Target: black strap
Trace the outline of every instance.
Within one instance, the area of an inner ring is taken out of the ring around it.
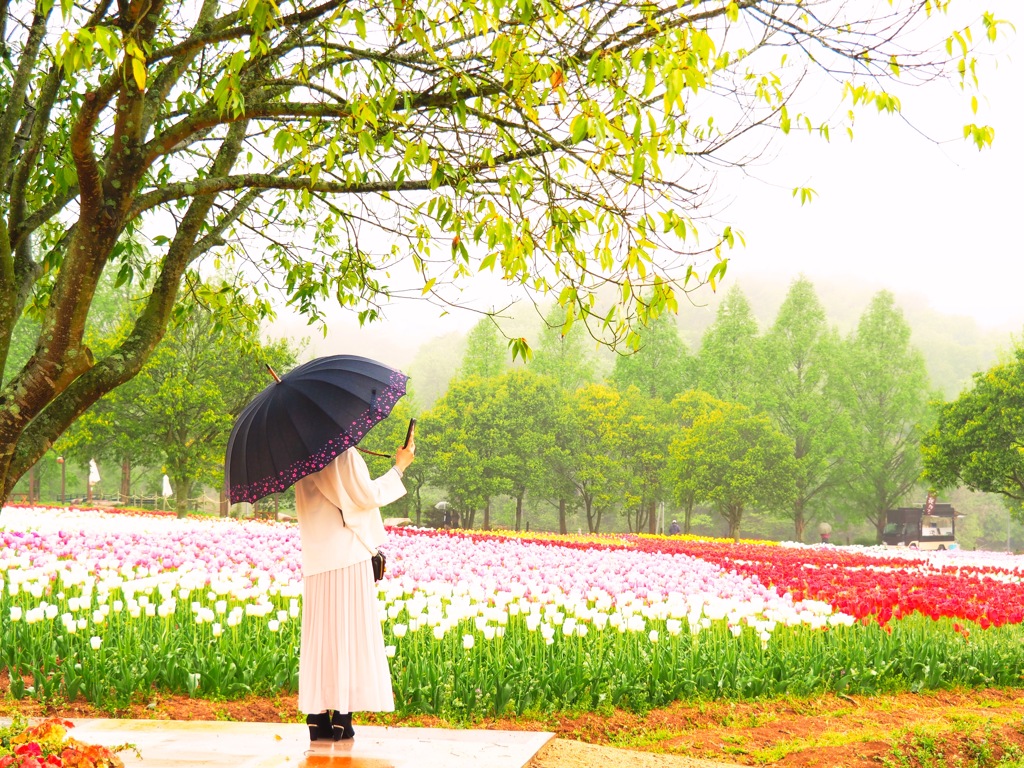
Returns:
[[[358,446],[355,446],[357,450],[363,453],[370,455],[386,458],[392,458],[392,456],[388,454],[377,452],[362,448]]]

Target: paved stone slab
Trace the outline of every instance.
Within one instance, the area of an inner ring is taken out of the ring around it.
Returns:
[[[251,723],[201,721],[71,719],[75,726],[69,734],[83,742],[108,746],[132,743],[138,749],[141,759],[130,751],[119,753],[127,768],[165,768],[189,766],[248,768],[441,768],[523,768],[554,734],[542,732],[356,726],[356,739],[340,742],[310,741],[305,724]]]

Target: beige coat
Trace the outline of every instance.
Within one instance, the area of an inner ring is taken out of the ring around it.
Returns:
[[[301,539],[303,575],[308,576],[346,567],[371,558],[373,550],[387,539],[379,508],[402,497],[406,492],[399,470],[394,468],[375,480],[371,478],[364,460],[355,448],[349,448],[319,472],[303,477],[296,485],[296,508]],[[344,510],[344,524],[339,510]]]

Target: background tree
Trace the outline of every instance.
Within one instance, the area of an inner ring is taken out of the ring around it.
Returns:
[[[928,80],[955,63],[965,86],[974,88],[973,49],[953,43],[974,40],[926,2],[897,9],[821,0],[789,5],[764,0],[701,6],[629,2],[592,5],[577,14],[549,4],[443,2],[349,4],[336,0],[311,5],[255,0],[249,2],[45,3],[11,0],[0,5],[0,339],[0,500],[70,424],[100,397],[137,375],[165,332],[178,294],[209,260],[239,258],[253,262],[248,290],[283,290],[292,304],[315,320],[328,299],[374,320],[381,300],[408,286],[442,304],[458,303],[444,283],[484,270],[495,270],[506,283],[555,296],[568,317],[621,338],[632,323],[676,307],[678,293],[721,278],[733,231],[701,217],[714,168],[741,164],[796,123],[828,133],[840,127],[790,108],[803,90],[834,84],[851,103],[841,120],[861,106],[895,113],[899,100],[884,90],[888,81]],[[136,288],[131,331],[117,348],[98,358],[85,342],[86,319],[104,273]],[[27,304],[38,308],[39,329],[30,358],[16,371],[7,370],[12,332]],[[594,292],[611,285],[619,299],[612,311],[595,314]],[[778,57],[756,55],[780,46],[788,51],[786,70],[773,70]],[[966,133],[981,146],[991,141],[991,129],[970,125]],[[412,268],[411,286],[392,285],[398,264]],[[268,309],[266,301],[238,299],[237,308]],[[994,40],[998,23],[984,15],[985,34]],[[942,57],[934,43],[948,38],[950,55]]]
[[[732,287],[717,309],[715,321],[705,332],[697,358],[697,387],[722,400],[754,406],[758,401],[764,381],[763,373],[760,367],[758,339],[758,326],[749,303],[739,287]]]
[[[622,502],[627,470],[622,451],[622,431],[625,425],[622,397],[615,389],[599,384],[590,384],[566,395],[564,414],[574,425],[571,453],[567,458],[565,478],[579,497],[590,533],[600,532],[603,517]]]
[[[536,489],[538,495],[551,501],[558,509],[558,531],[563,534],[569,532],[569,515],[577,511],[582,500],[578,492],[579,471],[584,459],[586,433],[583,429],[584,425],[576,411],[576,397],[580,392],[567,393],[562,390],[558,399],[551,429],[552,439],[547,447]]]
[[[196,483],[223,489],[224,452],[234,421],[250,400],[271,382],[265,364],[283,372],[293,365],[297,354],[287,341],[261,342],[257,331],[219,327],[214,315],[194,305],[181,315],[141,372],[128,384],[110,393],[83,417],[85,432],[94,439],[115,438],[115,445],[131,451],[149,442],[137,460],[158,463],[171,479],[178,516],[183,516]],[[123,432],[127,439],[120,443],[116,436]]]
[[[680,446],[697,419],[725,406],[723,402],[700,390],[691,390],[678,396],[671,402],[666,410],[669,432],[669,444],[665,466],[665,482],[672,491],[683,512],[683,520],[682,533],[691,534],[693,514],[699,489],[692,467],[686,455],[680,453]]]
[[[637,350],[631,354],[623,354],[616,357],[610,380],[616,388],[623,392],[634,385],[642,394],[659,399],[667,403],[694,384],[695,364],[680,335],[676,315],[664,312],[648,324],[637,329]]]
[[[507,345],[503,342],[494,321],[490,317],[479,321],[468,334],[466,348],[458,374],[462,378],[474,377],[485,378],[493,378],[502,375],[509,366]]]
[[[635,528],[638,532],[646,528],[648,533],[657,533],[657,509],[671,493],[666,480],[666,469],[668,458],[668,447],[673,434],[668,405],[661,398],[649,396],[636,387],[630,387],[622,395],[621,414],[609,414],[609,420],[615,419],[619,433],[617,459],[624,477],[623,506],[636,511]]]
[[[796,465],[790,441],[773,426],[766,415],[756,414],[743,405],[725,402],[718,407],[696,418],[691,428],[682,433],[669,450],[679,476],[689,475],[697,501],[714,505],[728,525],[728,535],[738,541],[744,511],[753,506],[771,510],[791,503],[795,488]]]
[[[54,449],[68,458],[69,462],[80,465],[88,475],[88,461],[93,458],[106,467],[121,466],[120,496],[122,501],[131,493],[131,462],[142,462],[150,457],[147,436],[134,433],[132,423],[117,425],[109,418],[105,423],[94,419],[86,430],[94,434],[85,434],[80,428],[64,434],[54,445]],[[102,355],[119,344],[124,334],[124,289],[116,287],[112,277],[106,276],[98,285],[86,324],[85,341],[89,348]],[[33,306],[22,317],[14,331],[11,342],[10,370],[12,374],[30,358],[40,329],[40,321]],[[110,487],[112,478],[108,476],[104,485]]]
[[[802,277],[793,283],[772,327],[763,338],[764,375],[762,379],[764,407],[778,429],[792,441],[796,463],[796,490],[791,511],[796,541],[803,541],[806,527],[817,505],[832,487],[838,483],[838,470],[842,457],[845,421],[829,380],[835,376],[836,355],[839,344],[838,335],[828,327],[825,312],[810,282]]]
[[[895,507],[914,487],[921,474],[920,440],[928,416],[929,382],[922,355],[910,345],[910,329],[890,293],[882,291],[874,297],[855,330],[843,345],[836,381],[837,391],[850,431],[845,445],[842,475],[845,492],[852,510],[875,527],[877,540],[880,544],[888,509]]]
[[[531,372],[552,379],[565,393],[570,393],[595,380],[596,362],[587,347],[587,341],[593,342],[582,325],[566,323],[564,311],[556,305],[547,313],[537,349],[529,365]]]
[[[490,439],[489,425],[492,418],[489,411],[494,401],[498,379],[471,378],[454,380],[448,390],[418,422],[417,460],[424,468],[429,482],[448,491],[449,503],[463,515],[465,524],[471,524],[474,510],[482,507],[484,511],[483,527],[490,527],[490,501],[496,495],[505,491],[506,485],[496,470],[497,447]]]
[[[496,380],[492,403],[488,405],[486,427],[482,430],[484,439],[494,448],[495,474],[504,481],[506,493],[515,500],[515,530],[521,530],[523,523],[523,503],[527,493],[533,490],[543,490],[547,459],[554,445],[554,427],[561,409],[561,390],[554,381],[525,370],[513,370]]]
[[[951,489],[961,484],[972,490],[1001,494],[1019,520],[1024,516],[1024,361],[1024,348],[1017,346],[1012,360],[992,367],[988,371],[975,374],[973,387],[951,402],[944,403],[939,408],[937,423],[922,439],[921,448],[926,480],[939,489]]]

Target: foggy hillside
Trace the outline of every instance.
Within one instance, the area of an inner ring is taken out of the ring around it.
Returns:
[[[1009,348],[1015,328],[990,329],[980,327],[973,318],[948,314],[930,306],[927,297],[908,291],[892,290],[913,332],[912,343],[924,354],[932,385],[949,398],[970,384],[971,375],[992,365],[1000,351]],[[709,290],[699,291],[695,296],[704,306],[682,306],[679,315],[680,333],[692,352],[698,349],[702,335],[714,319],[718,302],[730,286],[738,285],[748,299],[763,331],[771,324],[791,284],[791,279],[779,277],[730,277],[717,295]],[[466,333],[455,331],[422,342],[412,355],[400,363],[410,374],[418,408],[426,409],[445,391],[448,381],[459,366],[464,352]],[[873,295],[883,288],[876,284],[830,280],[814,280],[814,286],[831,322],[845,336],[853,330]],[[527,336],[535,346],[541,323],[531,306],[519,317],[501,323],[507,336]],[[609,369],[612,352],[596,351]]]
[[[371,357],[403,369],[411,376],[411,387],[419,408],[426,409],[441,395],[460,364],[468,331],[479,318],[479,314],[454,312],[442,318],[439,313],[414,315],[409,305],[398,305],[386,319],[360,328],[353,313],[334,316],[326,336],[299,318],[285,314],[268,329],[272,336],[307,340],[302,358],[306,359],[325,354],[349,353]],[[950,398],[970,383],[971,373],[989,368],[1000,351],[1007,349],[1019,327],[983,328],[971,317],[952,315],[930,305],[928,297],[910,290],[891,289],[913,330],[913,343],[924,355],[933,386]],[[714,320],[717,304],[728,289],[737,284],[747,297],[763,330],[772,323],[794,277],[740,275],[731,273],[716,294],[705,288],[696,292],[690,305],[682,305],[679,315],[680,333],[692,352],[698,350],[702,334]],[[844,336],[853,330],[873,295],[883,288],[877,283],[812,278],[815,289],[832,322]],[[526,336],[536,347],[541,327],[541,316],[533,306],[522,302],[516,315],[504,318],[499,324],[508,337]],[[610,369],[615,354],[605,349],[595,350],[603,370]]]

